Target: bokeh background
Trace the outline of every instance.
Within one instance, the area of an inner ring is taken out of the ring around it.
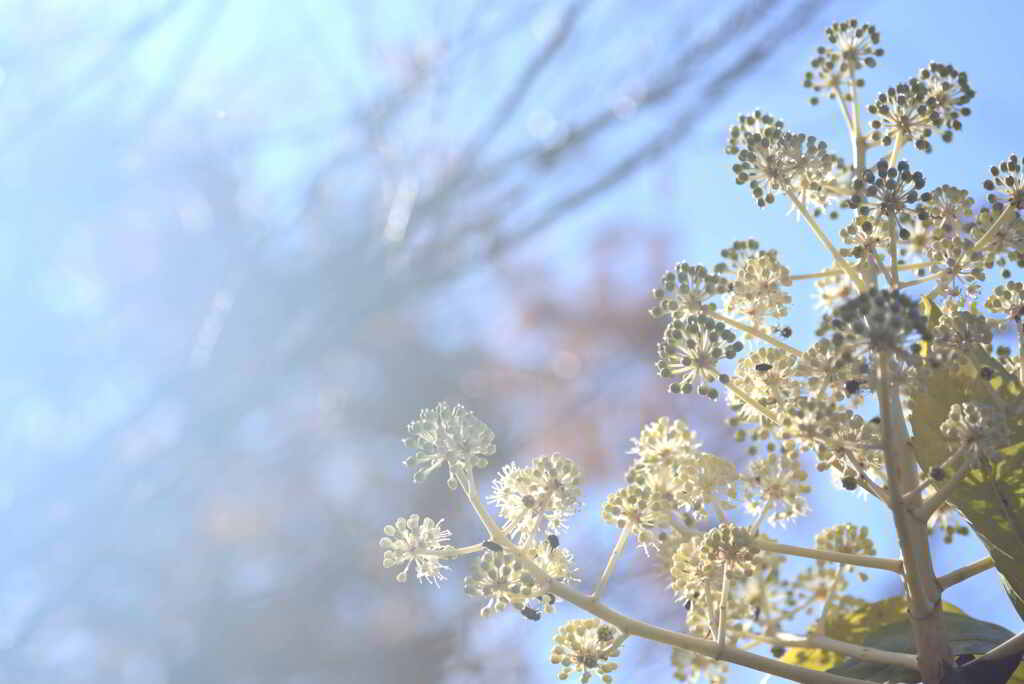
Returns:
[[[5,319],[0,345],[0,683],[281,684],[550,681],[556,669],[545,661],[551,636],[571,606],[535,624],[512,612],[484,620],[461,591],[462,561],[442,588],[397,584],[382,566],[377,542],[383,525],[412,512],[446,518],[458,545],[480,541],[478,525],[437,476],[414,487],[399,438],[418,410],[443,399],[464,402],[497,431],[501,462],[557,451],[577,459],[586,475],[586,506],[562,541],[576,552],[587,584],[595,579],[617,534],[599,521],[600,502],[622,479],[630,436],[659,415],[686,418],[712,450],[740,463],[746,456],[730,439],[723,404],[669,396],[652,369],[659,326],[646,313],[650,288],[675,260],[712,263],[726,243],[753,235],[781,251],[793,272],[819,271],[827,260],[783,205],[762,212],[734,182],[722,144],[735,115],[759,107],[845,151],[845,135],[835,106],[809,107],[801,79],[826,24],[855,15],[880,27],[887,54],[866,85],[870,95],[937,59],[967,71],[978,94],[962,135],[919,163],[930,180],[978,190],[987,166],[1022,148],[1019,2],[843,2],[836,0],[641,1],[319,0],[1,0],[0,13],[0,287]],[[609,603],[665,626],[680,626],[682,613],[642,555],[630,550],[613,580]],[[823,525],[849,521],[871,525],[881,555],[897,554],[885,518],[876,508],[826,484],[811,498],[815,514],[779,535],[798,544]],[[946,594],[971,614],[1018,631],[1022,625],[989,573]],[[670,680],[667,648],[629,642],[619,681]],[[807,343],[816,318],[808,290],[797,290],[794,323],[798,344]],[[940,572],[981,556],[979,546],[967,541],[937,551]],[[860,595],[884,598],[898,587],[877,576]],[[729,681],[759,682],[762,675],[735,667]]]

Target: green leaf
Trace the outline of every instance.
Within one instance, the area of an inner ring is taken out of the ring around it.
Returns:
[[[964,479],[952,492],[949,500],[962,513],[989,551],[1003,579],[1005,588],[1019,614],[1024,617],[1024,529],[1024,423],[1013,425],[1010,444],[1001,450],[1002,458],[997,462],[986,462],[971,470]],[[913,434],[912,443],[917,460],[924,470],[942,463],[950,455],[950,449],[939,429],[953,404],[974,401],[1015,405],[1024,400],[1021,384],[980,347],[967,351],[968,361],[956,369],[938,368],[931,373],[923,390],[910,398]],[[926,298],[922,300],[922,308],[932,325],[938,318],[938,309]],[[992,377],[988,380],[981,378],[981,368],[991,369]]]
[[[1001,684],[1005,683],[1016,684],[1024,680],[1024,667],[1019,666],[1022,654],[1018,653],[998,660],[969,662],[958,670],[959,680],[967,684]]]
[[[894,597],[870,603],[861,601],[859,607],[852,610],[832,610],[826,621],[824,632],[828,637],[854,644],[863,644],[866,637],[873,632],[884,626],[900,622],[906,618],[907,604],[903,597]],[[822,671],[835,667],[842,661],[843,657],[831,651],[821,649],[789,647],[781,659],[784,662]],[[945,613],[963,615],[962,611],[954,605],[944,602],[941,607]]]
[[[998,645],[1013,635],[1010,631],[998,625],[974,619],[966,615],[944,612],[942,618],[953,655],[979,655]],[[863,661],[850,658],[828,671],[834,674],[877,682],[893,681],[902,682],[917,682],[921,680],[919,672],[897,666]],[[905,617],[899,621],[879,628],[864,636],[863,645],[884,650],[907,653],[916,652],[910,620]],[[947,677],[949,684],[972,681],[965,668]],[[1008,677],[1012,669],[1004,673]]]

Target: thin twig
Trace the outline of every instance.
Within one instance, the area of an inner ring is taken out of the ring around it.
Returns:
[[[630,528],[627,526],[622,528],[615,545],[610,555],[605,568],[591,596],[596,600],[600,599],[601,595],[607,584],[617,562],[621,556],[630,533]]]
[[[897,559],[886,558],[807,548],[788,545],[756,538],[754,543],[762,550],[796,556],[869,568],[886,570],[892,572],[903,573],[903,562]]]
[[[938,585],[944,590],[996,566],[991,556],[987,556],[967,565],[937,578]]]

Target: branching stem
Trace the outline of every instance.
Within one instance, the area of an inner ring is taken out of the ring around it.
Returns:
[[[971,459],[965,458],[963,462],[954,474],[926,500],[919,505],[915,510],[915,514],[920,520],[925,521],[946,501],[951,493],[969,472],[972,464]]]
[[[799,349],[778,340],[766,334],[754,327],[746,324],[714,311],[711,311],[707,314],[712,318],[746,333],[754,337],[770,344],[799,358],[803,354]]]
[[[782,662],[775,659],[757,655],[727,644],[720,647],[716,642],[662,628],[629,617],[612,609],[593,596],[587,595],[551,578],[524,553],[508,540],[480,499],[473,478],[469,477],[462,487],[481,522],[494,541],[516,554],[519,561],[538,578],[544,578],[548,591],[618,628],[626,635],[632,635],[694,652],[712,658],[718,658],[736,664],[804,684],[866,684],[863,680],[836,675]]]
[[[939,684],[945,670],[952,667],[952,655],[940,617],[939,605],[941,600],[928,545],[928,533],[924,521],[911,515],[910,504],[902,498],[902,492],[914,489],[917,483],[916,466],[906,447],[908,441],[907,430],[891,374],[891,352],[878,352],[878,396],[884,445],[884,458],[890,497],[890,506],[903,558],[905,583],[909,594],[909,609],[917,653],[918,668],[925,684]]]
[[[847,275],[861,292],[865,288],[863,281],[858,273],[840,253],[807,209],[804,202],[796,197],[794,193],[787,188],[786,192],[787,196],[808,224],[819,241],[829,252],[833,259]]]
[[[851,643],[816,634],[812,634],[805,637],[786,633],[781,633],[771,636],[747,632],[740,632],[738,636],[764,643],[786,647],[801,648],[814,648],[832,651],[839,654],[867,661],[916,669],[917,665],[914,655],[910,654],[882,650]]]

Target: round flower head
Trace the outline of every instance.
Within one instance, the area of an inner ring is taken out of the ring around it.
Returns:
[[[820,550],[871,556],[876,555],[875,547],[869,536],[868,528],[863,526],[859,527],[850,523],[844,523],[824,529],[815,535],[815,548]],[[825,561],[818,560],[819,567],[825,567]]]
[[[710,385],[716,381],[724,383],[728,382],[728,377],[717,370],[717,363],[723,359],[732,359],[744,346],[738,342],[734,333],[726,328],[724,324],[704,315],[673,321],[669,324],[658,347],[659,359],[656,366],[660,375],[665,378],[679,377],[678,381],[672,383],[668,390],[674,393],[689,393],[696,389],[698,393],[716,399],[719,392]]]
[[[539,601],[548,613],[548,604],[553,603],[553,596],[547,593],[547,587],[531,574],[527,567],[518,560],[514,554],[497,551],[486,550],[479,555],[473,565],[471,572],[464,579],[465,592],[471,596],[484,597],[487,601],[479,613],[484,617],[493,615],[511,606],[521,610],[528,607],[530,601]],[[571,570],[571,555],[563,566]]]
[[[494,435],[491,429],[471,412],[458,404],[451,406],[441,401],[436,407],[421,410],[419,418],[408,425],[409,436],[403,442],[415,450],[415,454],[404,461],[404,465],[417,467],[413,481],[420,482],[441,465],[447,463],[449,468],[448,486],[452,489],[459,487],[459,478],[468,476],[472,468],[481,468],[487,465],[487,457],[495,453]]]
[[[753,575],[757,568],[759,551],[750,532],[731,523],[724,523],[695,538],[691,542],[681,544],[673,557],[671,573],[672,577],[671,587],[675,593],[678,601],[690,602],[690,605],[720,588],[722,583],[722,572],[731,580],[744,579]]]
[[[707,657],[694,652],[678,648],[673,648],[672,655],[672,663],[674,670],[674,678],[686,684],[697,684],[706,678],[708,684],[725,684],[728,670],[728,662]]]
[[[762,135],[768,128],[775,129],[781,132],[784,126],[782,121],[768,114],[756,110],[748,115],[739,115],[738,123],[730,127],[728,140],[725,147],[726,154],[733,156],[737,155],[744,145],[746,136],[751,135]]]
[[[930,340],[931,335],[927,329],[927,322],[914,301],[900,292],[872,289],[847,302],[825,317],[816,332],[820,336],[830,335],[829,339],[837,350],[848,351],[855,357],[864,357],[865,352],[877,353],[888,352],[911,365],[919,363],[920,342]]]
[[[625,479],[629,485],[635,485],[644,490],[643,498],[650,513],[650,520],[654,526],[662,527],[670,525],[673,513],[683,509],[688,505],[688,499],[685,478],[681,476],[682,465],[649,465],[636,460],[627,471]]]
[[[676,317],[701,314],[715,310],[716,306],[712,300],[716,297],[728,291],[729,283],[725,278],[710,272],[702,265],[692,266],[686,263],[678,263],[674,268],[663,275],[661,287],[654,289],[653,294],[657,304],[649,310],[652,316],[659,317],[669,315]]]
[[[620,648],[625,635],[615,627],[595,618],[570,620],[560,627],[554,637],[554,644],[550,657],[552,664],[561,665],[561,669],[557,675],[559,680],[565,680],[574,672],[581,673],[580,681],[585,684],[595,675],[599,676],[602,682],[608,683],[612,681],[611,673],[619,666],[610,660],[620,655]]]
[[[763,423],[769,420],[758,408],[748,403],[744,397],[750,397],[763,407],[771,408],[790,400],[800,394],[800,383],[794,379],[795,358],[790,354],[775,347],[763,347],[748,355],[739,362],[727,388],[729,404],[736,410],[743,422],[752,423]]]
[[[850,206],[855,207],[859,216],[879,220],[886,219],[897,220],[917,214],[924,221],[927,217],[927,210],[916,205],[918,201],[927,202],[930,198],[930,193],[918,193],[925,185],[925,179],[921,172],[911,172],[908,162],[901,161],[894,167],[884,160],[879,160],[874,166],[867,169],[853,183],[854,194],[849,199]]]
[[[735,267],[733,288],[725,297],[725,309],[727,313],[750,321],[757,327],[762,327],[761,323],[766,317],[781,318],[786,316],[792,297],[781,288],[791,285],[789,270],[781,264],[775,250],[758,250],[739,259]]]
[[[967,190],[948,185],[942,185],[930,191],[928,200],[923,203],[923,207],[927,215],[927,219],[931,225],[946,233],[958,233],[973,218],[973,208],[974,200],[969,195]]]
[[[802,354],[793,371],[795,375],[805,377],[810,396],[815,399],[838,401],[846,400],[858,406],[862,401],[861,391],[871,387],[873,383],[870,366],[862,359],[855,358],[848,350],[838,349],[828,340],[819,340]]]
[[[819,470],[834,467],[847,474],[857,474],[875,469],[881,459],[878,453],[879,439],[875,425],[864,421],[860,416],[849,410],[841,408],[833,401],[826,401],[805,397],[793,401],[784,406],[776,432],[786,452],[814,451],[819,459]]]
[[[1007,257],[1014,261],[1020,261],[1021,250],[1024,249],[1024,222],[1015,212],[999,222],[998,218],[1001,214],[1001,209],[996,212],[991,211],[996,206],[979,210],[975,222],[968,227],[969,238],[975,243],[985,242],[979,245],[971,245],[977,249],[976,254],[971,255],[974,261],[987,269],[996,264],[1005,265]]]
[[[984,181],[983,186],[989,193],[987,198],[997,212],[1002,211],[1003,207],[1007,204],[1016,209],[1024,208],[1024,176],[1019,158],[1015,153],[997,166],[992,166],[990,170],[992,178]]]
[[[829,45],[819,47],[816,56],[811,62],[812,71],[806,72],[803,85],[817,93],[824,91],[828,93],[829,98],[835,98],[841,86],[848,84],[863,86],[863,80],[854,76],[859,68],[877,66],[876,58],[884,54],[883,48],[876,47],[880,40],[880,33],[871,24],[861,24],[855,19],[832,24],[825,31]],[[816,96],[811,98],[811,104],[817,104],[819,100]],[[848,94],[842,99],[849,99]]]
[[[403,568],[395,578],[400,582],[406,582],[410,565],[415,565],[416,573],[419,582],[425,580],[435,584],[444,579],[443,571],[449,568],[440,562],[447,558],[454,549],[446,543],[451,538],[451,532],[442,528],[443,519],[436,522],[429,517],[422,518],[415,514],[405,518],[400,518],[392,525],[388,525],[384,527],[385,536],[380,539],[380,545],[384,550],[383,566],[388,569],[402,564]]]
[[[933,339],[929,346],[929,357],[942,364],[950,363],[958,366],[970,360],[966,353],[974,349],[988,347],[992,341],[992,329],[983,316],[963,310],[953,310],[942,314],[933,331]]]
[[[850,587],[846,572],[837,573],[836,567],[812,564],[787,582],[785,604],[789,606],[799,607],[807,616],[820,611],[816,606],[831,598],[835,603],[833,609],[853,608],[846,599],[845,591]],[[859,598],[857,602],[864,603]]]
[[[514,537],[523,540],[537,533],[556,533],[565,527],[565,521],[580,509],[581,482],[582,478],[578,468],[572,460],[557,454],[535,458],[528,468],[521,468],[515,464],[507,464],[493,484],[493,492],[487,499],[497,505],[505,521],[504,530]]]
[[[967,74],[959,71],[951,65],[930,62],[928,66],[920,70],[918,77],[926,86],[929,96],[929,102],[938,116],[939,125],[945,129],[941,136],[944,142],[952,142],[954,131],[959,131],[962,126],[962,117],[970,116],[971,110],[966,106],[973,98],[975,93],[968,83]]]
[[[970,109],[965,106],[975,95],[967,81],[967,76],[951,66],[932,62],[919,72],[918,77],[897,85],[879,94],[874,103],[868,106],[868,112],[878,117],[871,122],[873,131],[871,137],[874,142],[889,146],[897,136],[905,142],[914,141],[916,147],[925,152],[932,152],[932,146],[929,139],[936,130],[942,130],[941,137],[945,142],[950,142],[955,132],[962,128],[961,118],[970,114]]]
[[[656,531],[657,526],[665,521],[662,508],[656,500],[652,489],[636,483],[631,483],[609,495],[602,508],[602,519],[608,523],[627,530],[636,537],[638,547],[646,553],[652,547],[656,548],[659,540]]]
[[[1024,318],[1024,282],[1010,281],[995,288],[992,295],[986,301],[986,306],[991,312],[1003,314],[1020,324]]]
[[[941,424],[940,429],[943,435],[956,451],[961,452],[964,457],[973,460],[983,457],[991,459],[997,455],[997,450],[1010,444],[1010,434],[1005,416],[993,406],[976,403],[958,403],[951,406],[947,419]]]
[[[858,292],[857,286],[851,280],[849,275],[834,261],[827,270],[833,274],[822,277],[814,281],[815,293],[815,308],[820,310],[831,311],[844,302],[855,296]]]
[[[980,292],[980,281],[985,280],[985,254],[974,249],[975,244],[973,240],[955,234],[950,236],[944,236],[934,240],[928,246],[928,257],[933,263],[932,272],[944,274],[948,279],[948,284],[940,294],[955,298],[961,294],[961,284],[966,285],[966,293],[973,298]]]
[[[567,584],[580,582],[579,570],[576,566],[572,552],[563,545],[554,546],[549,539],[543,540],[532,540],[523,550],[546,576],[556,581]],[[553,601],[549,601],[550,605],[546,606],[548,612],[552,611]],[[552,595],[546,594],[541,597],[546,600],[550,599]]]
[[[823,182],[835,168],[838,161],[837,157],[828,153],[826,143],[811,136],[786,132],[776,128],[767,128],[761,133],[751,133],[743,135],[742,146],[737,155],[738,161],[733,166],[737,184],[748,184],[758,206],[763,207],[774,202],[776,192],[788,193],[800,188],[813,190]]]
[[[717,512],[720,518],[724,516],[723,511],[734,507],[732,502],[737,496],[736,486],[739,477],[735,464],[709,452],[694,453],[693,458],[680,469],[680,475],[687,481],[687,492],[686,499],[690,516],[701,521],[707,519],[712,511]]]
[[[628,453],[637,455],[639,461],[649,465],[674,465],[679,463],[682,458],[700,447],[696,433],[681,419],[670,420],[666,417],[661,417],[645,426],[638,437],[632,439],[633,446]]]
[[[783,525],[795,518],[805,515],[810,511],[805,497],[810,491],[810,487],[806,484],[807,474],[800,465],[799,459],[773,453],[752,462],[743,476],[746,509],[751,515],[762,516],[763,521],[771,525]]]

